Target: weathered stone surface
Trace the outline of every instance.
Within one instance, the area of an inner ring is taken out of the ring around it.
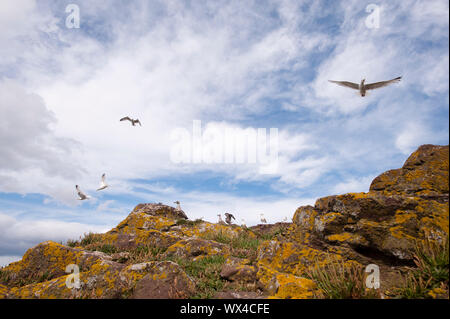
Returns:
[[[103,263],[116,264],[111,261],[110,256],[100,252],[82,251],[84,250],[68,247],[51,241],[47,241],[39,244],[28,250],[20,261],[11,263],[6,267],[2,269],[3,275],[1,279],[1,283],[11,286],[28,284],[26,283],[31,282],[49,280],[57,277],[66,275],[66,267],[71,264],[75,264],[79,266],[80,271],[87,269],[98,263]]]
[[[164,256],[172,256],[180,258],[189,258],[201,256],[222,255],[229,255],[229,248],[227,245],[219,243],[214,241],[196,238],[189,238],[187,239],[178,241],[178,242],[168,248]]]
[[[131,298],[138,299],[180,299],[187,298],[195,292],[195,285],[191,278],[188,277],[178,264],[168,261],[156,262],[152,263],[149,271],[146,276],[138,281]]]
[[[144,204],[140,204],[135,207],[132,213],[142,213],[153,216],[161,216],[174,219],[176,220],[181,219],[187,219],[186,214],[181,210],[177,210],[176,208],[169,206],[161,204],[157,204],[148,203]]]
[[[220,275],[221,277],[230,281],[247,282],[256,282],[256,276],[257,270],[256,266],[250,265],[249,264],[250,261],[248,259],[244,259],[232,257],[227,259],[226,263],[223,266]]]
[[[435,198],[444,201],[448,201],[449,187],[449,146],[426,145],[422,145],[407,159],[402,168],[388,171],[380,175],[374,179],[370,187],[370,191],[381,191],[393,194],[403,194],[421,196],[428,198]]]

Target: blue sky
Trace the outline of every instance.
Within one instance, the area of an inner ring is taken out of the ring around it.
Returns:
[[[448,88],[449,44],[448,1],[310,1],[288,0],[264,1],[136,1],[66,1],[6,0],[0,3],[0,171],[0,265],[21,258],[26,249],[44,240],[63,241],[76,238],[89,231],[105,232],[125,218],[136,205],[143,202],[161,202],[171,205],[178,199],[189,217],[216,221],[218,213],[230,211],[249,225],[257,224],[260,212],[272,223],[291,217],[298,206],[314,203],[317,198],[333,194],[368,191],[371,180],[384,171],[401,166],[411,152],[422,144],[448,144],[449,92]],[[219,134],[232,129],[242,141],[248,129],[278,129],[277,167],[268,174],[261,174],[260,163],[178,163],[170,156],[176,146],[188,147],[193,140],[174,139],[174,132],[181,130],[193,137],[193,121],[201,121],[202,132],[216,132],[202,141],[209,147],[222,146]],[[328,80],[341,80],[374,82],[401,76],[403,81],[360,98],[354,91],[331,84]],[[67,28],[65,8],[71,2],[80,8],[80,28]],[[365,10],[372,3],[380,9],[379,28],[369,28],[366,22],[371,13]],[[94,198],[83,202],[76,200],[75,183]],[[136,127],[119,121],[122,116],[138,117],[144,126]],[[102,172],[111,186],[102,192],[96,192]]]

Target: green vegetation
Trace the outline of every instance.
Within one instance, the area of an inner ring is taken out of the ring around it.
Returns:
[[[130,250],[126,250],[130,253],[129,263],[139,263],[149,261],[159,260],[163,259],[161,257],[163,253],[167,250],[167,248],[157,247],[149,245],[140,245],[135,248]]]
[[[215,241],[221,243],[229,245],[233,248],[238,249],[245,249],[256,250],[260,242],[259,238],[251,237],[247,231],[241,232],[236,236],[232,236],[221,230],[205,237],[207,239]]]
[[[178,259],[171,260],[180,265],[189,276],[193,277],[196,283],[197,293],[190,298],[197,299],[204,299],[213,297],[215,293],[223,288],[225,281],[221,279],[220,274],[222,267],[225,262],[225,257],[218,255],[208,256],[196,260],[182,259],[178,258]]]
[[[437,288],[448,295],[449,283],[449,237],[448,236],[440,243],[436,241],[425,240],[416,242],[414,261],[417,268],[411,270],[407,275],[404,287],[400,288],[398,291],[398,295],[403,298],[411,299],[426,298],[433,298],[432,290]]]
[[[366,288],[365,283],[366,273],[365,275],[364,267],[355,263],[345,264],[344,261],[334,259],[330,256],[329,258],[333,261],[325,266],[319,267],[317,264],[313,269],[306,272],[306,277],[315,281],[322,293],[322,295],[316,297],[328,299],[361,299],[380,298],[376,290]]]

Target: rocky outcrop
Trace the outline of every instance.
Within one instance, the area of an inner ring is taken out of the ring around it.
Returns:
[[[298,231],[307,234],[310,242],[323,248],[332,246],[340,248],[346,257],[366,262],[375,262],[389,265],[404,264],[412,264],[415,243],[417,239],[429,238],[443,241],[448,233],[449,222],[448,197],[448,162],[449,150],[448,146],[441,146],[423,145],[409,157],[401,169],[388,171],[375,178],[371,185],[368,193],[353,193],[326,197],[318,199],[314,206],[304,206],[297,209],[293,219]]]
[[[442,242],[448,235],[449,219],[448,196],[448,168],[449,146],[423,145],[408,158],[402,168],[388,171],[375,178],[367,193],[352,193],[318,198],[314,206],[302,206],[296,210],[291,223],[268,224],[251,227],[210,223],[202,220],[188,221],[183,212],[162,204],[139,204],[118,226],[103,234],[88,234],[82,239],[64,245],[48,241],[29,249],[21,260],[0,269],[0,298],[220,298],[234,299],[249,298],[292,298],[296,299],[315,298],[323,295],[319,284],[309,275],[313,269],[326,269],[337,261],[344,267],[362,266],[374,263],[379,265],[383,274],[382,291],[387,291],[403,280],[402,273],[414,265],[413,261],[415,244],[425,238],[432,242]],[[439,286],[429,290],[428,295],[434,298],[448,297],[448,288]],[[79,285],[74,287],[73,267],[68,269],[68,265],[77,265]]]

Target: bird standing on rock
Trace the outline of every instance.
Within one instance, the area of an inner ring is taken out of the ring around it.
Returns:
[[[216,215],[219,217],[218,223],[220,224],[224,224],[224,222],[221,217],[221,214]]]
[[[231,225],[232,221],[232,219],[236,219],[235,218],[232,214],[228,213],[225,213],[226,219],[227,220],[225,220],[227,224]]]
[[[181,208],[180,203],[179,201],[176,201],[173,203],[177,204],[176,211],[180,212],[183,216],[184,217],[187,219],[189,218],[187,216]]]
[[[329,80],[329,82],[331,82],[341,86],[348,87],[357,90],[359,90],[360,95],[363,97],[366,95],[366,91],[369,90],[380,88],[391,84],[400,81],[402,77],[401,76],[390,80],[377,82],[368,84],[365,84],[365,79],[362,79],[361,83],[359,85],[356,83],[345,81],[337,81]]]
[[[259,214],[261,215],[261,222],[265,224],[267,223],[266,219],[264,217],[263,213]]]

